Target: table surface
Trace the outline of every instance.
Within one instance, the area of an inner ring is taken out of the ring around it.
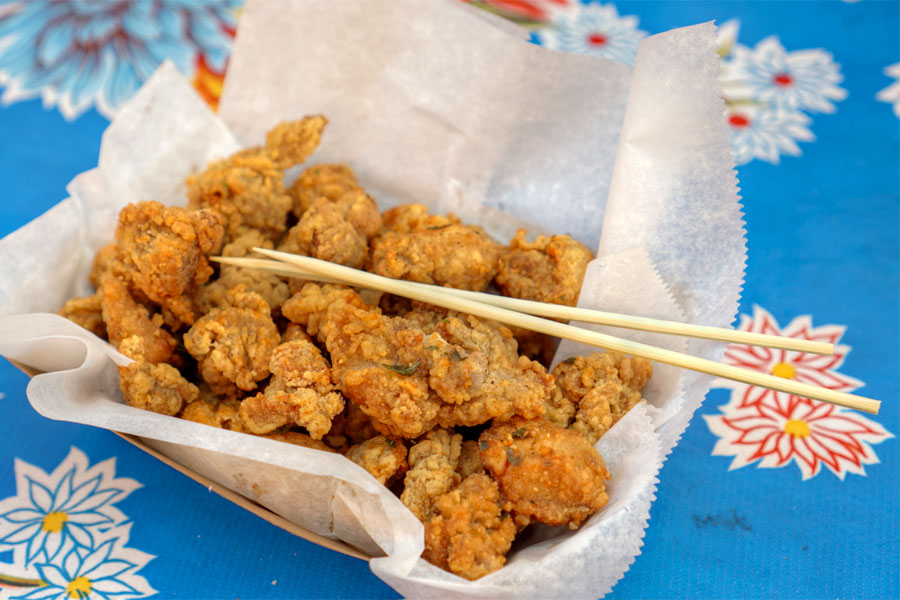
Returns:
[[[599,53],[628,62],[641,36],[715,19],[722,35],[723,85],[746,213],[749,256],[739,326],[839,341],[839,353],[831,359],[729,348],[726,361],[865,395],[885,401],[877,417],[739,386],[713,389],[662,470],[642,553],[609,598],[695,597],[900,598],[900,550],[897,430],[900,251],[898,210],[900,87],[897,2],[618,2],[614,5],[572,0],[495,0],[473,3],[530,27],[533,41],[562,50]],[[325,550],[259,520],[104,430],[47,420],[33,412],[25,396],[28,378],[4,360],[0,365],[0,597],[48,597],[65,573],[44,567],[45,590],[14,583],[12,576],[39,560],[43,539],[23,511],[64,490],[67,474],[82,482],[101,475],[102,486],[81,490],[80,509],[110,519],[106,545],[82,564],[65,566],[100,580],[90,597],[129,598],[152,592],[174,598],[397,597],[396,593],[370,573],[367,563]],[[240,2],[234,0],[205,7],[200,3],[168,4],[152,15],[137,4],[117,13],[112,2],[78,13],[80,5],[0,4],[0,191],[0,236],[8,234],[64,198],[67,181],[96,164],[101,134],[115,111],[154,65],[81,61],[89,40],[108,43],[113,26],[137,43],[168,36],[166,46],[209,101],[215,103]],[[188,40],[163,17],[178,10],[193,17],[194,35]]]

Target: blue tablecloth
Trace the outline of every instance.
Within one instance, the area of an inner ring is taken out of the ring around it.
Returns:
[[[835,359],[729,349],[727,362],[883,399],[878,417],[735,385],[713,390],[663,468],[642,553],[609,597],[674,597],[900,598],[900,537],[897,430],[900,252],[898,208],[900,88],[897,2],[618,2],[614,5],[572,0],[487,0],[472,3],[531,28],[533,41],[568,51],[601,53],[628,63],[642,36],[713,19],[720,25],[723,87],[746,211],[749,256],[740,327],[838,341]],[[159,597],[196,598],[397,597],[395,592],[371,574],[365,562],[327,551],[259,520],[106,431],[41,418],[26,400],[27,377],[3,360],[0,372],[0,598],[77,596],[129,598],[156,591]],[[65,197],[65,184],[75,175],[96,165],[100,137],[110,117],[164,56],[172,58],[211,103],[215,103],[241,2],[98,2],[0,2],[0,191],[0,236],[12,232]],[[17,577],[25,566],[56,551],[64,521],[46,515],[66,513],[73,544],[87,527],[106,522],[96,553],[40,572],[44,588]]]

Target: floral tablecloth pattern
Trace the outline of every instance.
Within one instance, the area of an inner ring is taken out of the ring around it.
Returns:
[[[664,467],[643,552],[610,597],[900,597],[900,513],[897,472],[900,250],[900,134],[900,16],[897,2],[599,2],[588,0],[469,0],[470,4],[527,27],[532,42],[562,51],[589,53],[632,64],[641,38],[660,31],[712,19],[718,24],[722,92],[745,204],[750,257],[739,329],[833,342],[838,352],[828,357],[731,345],[724,358],[730,364],[848,392],[856,390],[885,401],[877,418],[823,403],[727,381],[719,381]],[[295,538],[241,510],[106,432],[43,419],[25,401],[26,377],[4,361],[0,375],[0,598],[397,597],[360,562]],[[100,136],[108,120],[165,58],[172,60],[209,104],[217,106],[242,0],[0,0],[0,236],[11,232],[63,198],[69,178],[95,165]]]

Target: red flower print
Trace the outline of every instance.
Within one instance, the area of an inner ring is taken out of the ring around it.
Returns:
[[[785,328],[780,328],[773,316],[763,308],[755,305],[753,318],[742,314],[739,330],[796,338],[829,342],[835,345],[835,353],[829,356],[733,344],[728,347],[723,359],[725,363],[835,390],[849,392],[862,386],[863,382],[835,371],[844,361],[850,347],[837,344],[846,329],[842,326],[832,325],[813,327],[810,315],[794,318]],[[785,393],[728,381],[719,380],[716,385],[733,389],[740,409],[766,402],[772,406],[777,406],[782,412],[790,413],[798,403],[812,404],[810,400]]]
[[[805,480],[816,475],[825,467],[843,480],[847,472],[865,475],[864,465],[880,462],[871,446],[894,436],[879,424],[855,412],[826,403],[726,380],[719,380],[715,385],[732,389],[730,401],[720,408],[721,414],[703,416],[710,431],[720,438],[712,451],[713,455],[734,456],[730,470],[756,463],[759,468],[783,467],[793,462],[798,466]],[[840,391],[851,391],[862,386],[863,382],[837,372],[851,348],[837,344],[846,328],[838,325],[813,326],[811,316],[796,317],[783,329],[768,311],[755,305],[753,316],[742,315],[739,330],[812,340],[826,341],[835,344],[834,356],[827,356],[731,344],[722,362],[733,365]]]
[[[870,444],[879,443],[894,436],[885,430],[881,425],[854,412],[826,403],[811,400],[808,404],[796,403],[788,413],[762,402],[751,408],[741,408],[733,403],[725,406],[722,415],[704,416],[711,431],[720,437],[713,450],[712,455],[734,456],[730,469],[736,469],[757,462],[760,468],[782,467],[794,460],[805,479],[818,475],[823,464],[842,480],[847,472],[865,475],[864,464],[878,464],[878,459]]]

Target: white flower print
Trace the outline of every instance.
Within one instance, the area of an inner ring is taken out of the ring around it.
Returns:
[[[777,165],[782,154],[794,156],[800,155],[801,151],[795,140],[812,141],[816,138],[808,128],[812,120],[802,112],[773,109],[759,105],[752,101],[729,103],[726,108],[726,119],[731,131],[732,145],[737,165],[744,164],[754,159],[760,159]]]
[[[884,68],[884,74],[895,79],[891,85],[879,91],[876,95],[876,99],[883,102],[893,103],[893,112],[900,119],[900,62]]]
[[[633,16],[620,16],[614,4],[591,3],[577,4],[557,13],[549,27],[542,28],[535,36],[541,45],[558,50],[596,55],[631,65],[635,60],[639,42],[646,36],[646,32],[637,29],[638,19]]]
[[[843,81],[839,65],[833,61],[831,54],[821,49],[812,49],[787,52],[781,44],[777,36],[771,36],[759,42],[753,49],[740,45],[734,46],[733,59],[723,75],[723,83],[740,82],[748,88],[753,98],[784,110],[802,110],[814,112],[832,113],[836,110],[832,101],[841,101],[848,93],[837,85]]]

